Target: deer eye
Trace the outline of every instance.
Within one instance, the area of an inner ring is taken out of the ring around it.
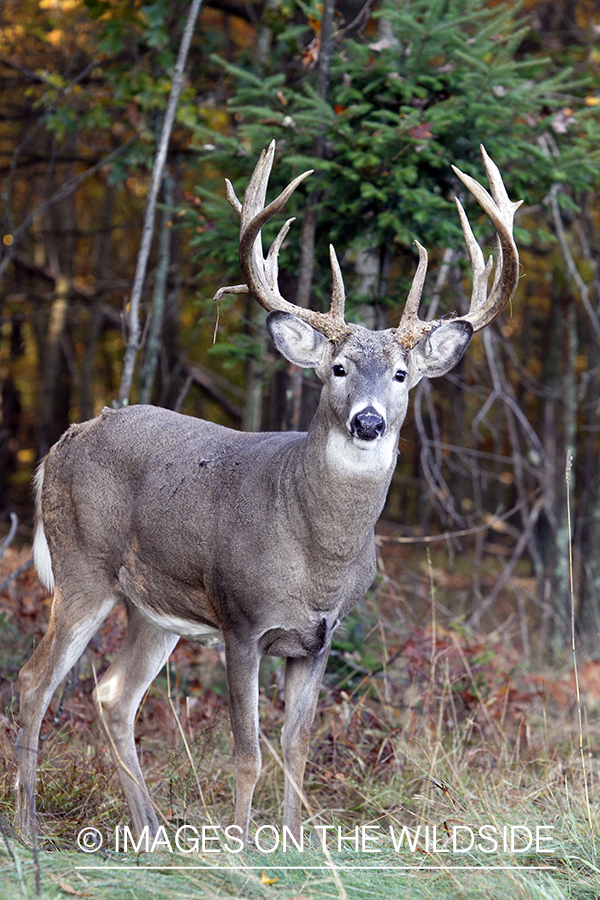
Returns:
[[[401,383],[404,382],[407,376],[407,372],[403,370],[399,370],[395,373],[394,377],[394,380]]]
[[[343,366],[339,364],[337,364],[332,367],[332,369],[334,376],[339,377],[345,377],[347,373],[346,372]]]

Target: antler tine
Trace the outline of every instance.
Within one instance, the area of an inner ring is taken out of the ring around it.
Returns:
[[[484,147],[480,145],[484,166],[488,178],[491,193],[485,190],[475,179],[452,166],[453,170],[479,203],[494,226],[497,238],[497,262],[491,294],[487,297],[487,284],[493,264],[492,256],[485,264],[482,251],[475,238],[460,200],[456,198],[457,207],[473,273],[473,285],[470,306],[467,314],[454,320],[469,322],[475,331],[481,330],[500,314],[512,297],[518,282],[519,261],[517,248],[512,235],[514,215],[523,201],[513,202],[509,198],[499,170],[488,155]],[[418,318],[418,308],[427,266],[427,254],[422,246],[416,242],[419,252],[419,264],[396,335],[397,339],[407,347],[412,347],[437,325],[440,321],[424,322]]]
[[[483,268],[483,255],[475,239],[465,214],[458,202],[463,232],[473,267],[473,289],[469,312],[460,319],[470,322],[474,331],[479,331],[496,318],[512,298],[518,282],[519,264],[518,251],[512,235],[514,214],[524,201],[510,201],[498,168],[486,152],[484,146],[480,145],[481,154],[490,186],[491,195],[474,179],[453,166],[453,170],[479,203],[494,226],[497,238],[497,262],[492,290],[487,298],[487,282],[493,259]]]
[[[330,316],[335,325],[343,332],[347,330],[345,319],[345,290],[341,270],[333,244],[329,244],[329,248],[333,282],[332,299],[330,309]]]
[[[407,298],[399,325],[396,331],[396,339],[409,349],[421,340],[423,336],[435,327],[435,322],[425,322],[419,319],[418,311],[428,265],[428,255],[426,250],[417,240],[413,241],[419,251],[419,263]]]
[[[416,239],[414,243],[418,250],[419,254],[419,262],[404,308],[402,316],[400,321],[399,330],[406,330],[411,328],[420,321],[418,317],[418,311],[428,265],[428,256],[427,251]]]
[[[493,266],[493,256],[489,257],[485,264],[482,250],[475,238],[466,214],[459,198],[455,198],[464,237],[472,268],[472,294],[470,306],[470,311],[480,308],[486,300],[487,294],[487,286],[490,272]]]
[[[261,233],[263,226],[280,211],[296,188],[313,170],[302,173],[291,182],[274,201],[265,207],[267,187],[275,155],[275,141],[272,141],[267,150],[263,150],[252,174],[245,193],[243,203],[239,201],[230,182],[226,180],[227,199],[240,216],[240,246],[239,250],[240,266],[246,279],[246,284],[220,288],[215,296],[216,300],[225,293],[236,293],[251,292],[266,311],[278,310],[291,313],[307,322],[331,340],[336,341],[349,330],[344,320],[344,288],[340,269],[333,251],[332,260],[334,285],[330,312],[326,314],[300,307],[286,300],[281,294],[278,287],[278,253],[294,218],[285,221],[269,250],[266,259],[263,255]]]

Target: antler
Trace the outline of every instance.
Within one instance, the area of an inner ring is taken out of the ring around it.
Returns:
[[[460,200],[455,198],[473,273],[473,286],[469,310],[467,314],[452,321],[468,321],[475,331],[479,331],[496,318],[512,298],[518,281],[519,257],[512,233],[514,214],[523,201],[514,202],[509,199],[498,168],[487,154],[484,147],[480,145],[484,165],[490,186],[491,195],[474,179],[453,166],[453,170],[483,208],[495,228],[497,237],[497,262],[491,294],[487,297],[487,283],[493,264],[492,256],[485,265],[482,251],[474,236]],[[406,346],[411,347],[417,343],[438,324],[439,320],[423,321],[418,318],[418,308],[427,269],[427,251],[416,241],[419,253],[419,262],[396,335],[397,339]]]
[[[336,341],[350,330],[344,319],[345,293],[340,267],[333,246],[329,247],[333,278],[333,287],[330,311],[325,314],[298,306],[288,301],[281,295],[278,285],[278,253],[294,219],[290,218],[283,225],[268,252],[266,259],[263,257],[261,231],[264,225],[281,210],[295,189],[313,170],[306,171],[293,180],[275,200],[265,207],[266,192],[275,152],[275,141],[272,141],[268,149],[262,151],[245,193],[243,203],[238,200],[230,181],[226,179],[227,198],[240,217],[240,244],[239,251],[240,265],[247,283],[220,288],[215,295],[216,301],[225,293],[252,293],[261,305],[268,311],[278,310],[291,313],[307,322],[332,341]]]

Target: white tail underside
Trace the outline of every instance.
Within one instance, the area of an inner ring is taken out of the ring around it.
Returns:
[[[44,477],[44,462],[37,469],[34,479],[34,484],[36,492],[36,522],[33,547],[34,562],[41,582],[49,591],[53,591],[54,587],[54,578],[50,553],[46,537],[44,528],[41,504],[41,500]]]

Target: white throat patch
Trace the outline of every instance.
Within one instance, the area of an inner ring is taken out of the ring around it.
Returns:
[[[383,476],[396,461],[397,451],[397,439],[392,432],[387,432],[384,436],[373,441],[364,441],[349,434],[345,435],[335,430],[331,430],[328,435],[326,450],[326,460],[332,470],[342,475],[350,475],[359,477],[369,473]]]

